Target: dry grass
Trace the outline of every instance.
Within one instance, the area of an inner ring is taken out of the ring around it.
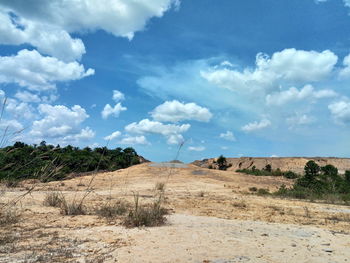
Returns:
[[[162,207],[163,201],[163,195],[161,194],[156,198],[152,204],[148,204],[140,205],[139,194],[134,194],[134,206],[130,210],[127,216],[124,218],[123,223],[126,227],[136,227],[147,226],[145,227],[159,226],[165,224],[166,220],[165,214],[166,215],[168,214],[168,210]]]
[[[241,209],[247,208],[247,205],[245,201],[243,200],[238,200],[240,201],[236,201],[232,203],[232,207],[233,206],[237,208],[243,208]]]
[[[119,201],[109,202],[108,202],[99,207],[96,211],[96,214],[100,216],[101,217],[109,218],[109,219],[124,215],[127,213],[130,208],[130,204],[123,200],[117,200]]]
[[[86,213],[86,209],[82,201],[73,200],[71,201],[67,201],[64,196],[62,196],[61,200],[60,211],[61,209],[61,214],[66,215],[85,215]]]
[[[165,183],[163,182],[157,182],[155,186],[155,190],[163,192],[165,191]]]
[[[19,213],[16,207],[12,206],[10,207],[2,208],[0,211],[0,226],[4,226],[17,223],[19,219]]]
[[[43,204],[46,206],[56,207],[60,207],[62,203],[62,194],[59,193],[59,192],[53,191],[55,192],[50,192],[46,194],[44,199]]]

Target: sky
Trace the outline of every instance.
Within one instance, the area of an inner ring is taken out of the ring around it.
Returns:
[[[0,0],[0,97],[4,104],[0,124],[2,144],[12,144],[15,140],[37,145],[42,141],[52,144],[97,147],[134,147],[139,154],[152,161],[165,161],[174,159],[180,147],[179,159],[186,162],[223,155],[229,157],[252,156],[323,156],[350,157],[350,0],[154,0],[150,1],[140,0]]]

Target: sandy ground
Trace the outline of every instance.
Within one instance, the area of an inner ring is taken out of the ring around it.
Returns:
[[[286,200],[252,194],[249,188],[254,187],[268,189],[273,192],[282,184],[291,185],[292,181],[283,178],[250,176],[228,171],[209,170],[190,165],[186,168],[151,167],[147,164],[142,164],[124,170],[80,177],[60,182],[37,184],[35,190],[29,195],[22,199],[18,207],[21,214],[19,222],[13,226],[0,228],[0,262],[205,262],[346,262],[350,261],[350,207],[291,200]],[[59,189],[68,199],[80,199],[86,192],[86,188],[92,182],[93,190],[86,199],[85,204],[88,210],[92,211],[103,203],[113,200],[125,199],[132,201],[134,193],[139,192],[142,202],[149,202],[153,200],[155,184],[160,181],[165,183],[166,207],[172,211],[165,226],[149,228],[140,228],[128,229],[120,225],[118,220],[108,221],[95,215],[63,216],[58,208],[43,206],[42,202],[47,192]],[[31,186],[31,182],[27,182],[17,189],[7,189],[0,199],[3,203],[24,193]]]

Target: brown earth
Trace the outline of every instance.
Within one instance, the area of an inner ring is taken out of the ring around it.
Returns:
[[[18,188],[4,190],[0,199],[3,204],[21,195],[35,183],[35,190],[22,199],[17,208],[20,213],[19,222],[12,226],[0,227],[0,262],[202,262],[348,262],[350,258],[350,207],[254,195],[248,188],[254,187],[268,189],[273,192],[282,184],[291,185],[293,181],[279,177],[257,177],[229,171],[210,170],[191,165],[185,168],[150,167],[147,162],[130,168],[113,172],[85,176],[64,181],[47,183],[25,182]],[[119,219],[108,221],[93,214],[96,208],[109,201],[124,199],[132,201],[134,192],[140,193],[142,203],[153,201],[156,182],[165,182],[165,206],[172,211],[165,226],[148,228],[137,228],[129,229],[121,226]],[[90,182],[93,188],[84,203],[90,214],[75,216],[62,216],[59,208],[46,207],[42,204],[46,193],[57,189],[68,199],[81,200]]]
[[[292,171],[301,174],[303,173],[305,164],[310,160],[314,160],[318,165],[323,166],[330,164],[338,168],[339,172],[344,174],[345,170],[350,170],[350,158],[323,157],[241,157],[239,158],[226,158],[228,164],[233,165],[227,169],[230,170],[235,171],[239,169],[250,169],[254,166],[260,170],[264,168],[267,164],[271,165],[272,169],[279,169],[282,171]],[[211,158],[207,159],[195,161],[191,164],[205,168],[208,168],[210,164],[213,168],[217,168],[217,164],[215,163],[217,158]]]

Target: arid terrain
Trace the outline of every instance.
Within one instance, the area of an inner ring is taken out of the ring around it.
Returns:
[[[191,165],[185,168],[158,167],[145,163],[122,170],[95,175],[88,175],[58,182],[40,183],[33,181],[24,182],[17,188],[2,188],[2,202],[12,200],[26,192],[35,183],[35,189],[18,203],[19,220],[16,224],[0,228],[0,262],[194,262],[199,263],[252,262],[350,262],[350,207],[305,201],[281,199],[269,196],[259,196],[251,191],[252,187],[267,189],[273,193],[282,184],[289,186],[294,181],[279,177],[259,177],[228,171],[212,170]],[[170,210],[166,224],[158,227],[127,228],[121,225],[119,219],[107,220],[94,214],[96,208],[107,202],[123,199],[133,202],[134,193],[139,193],[143,203],[151,202],[154,197],[156,183],[165,183],[165,207]],[[90,183],[93,189],[83,202],[88,212],[84,215],[70,216],[62,215],[59,208],[44,206],[43,201],[49,191],[59,191],[69,200],[83,198]]]
[[[296,173],[302,174],[306,163],[311,160],[315,161],[319,166],[324,166],[329,164],[337,167],[340,173],[344,173],[346,170],[350,170],[350,158],[323,157],[258,157],[241,157],[239,158],[226,158],[228,164],[233,165],[227,170],[235,171],[239,169],[252,169],[253,165],[257,169],[263,169],[267,164],[271,165],[272,169],[279,169],[282,171],[292,171]],[[211,158],[202,160],[194,161],[193,164],[207,169],[210,165],[214,167],[218,166],[215,163],[216,158]]]

